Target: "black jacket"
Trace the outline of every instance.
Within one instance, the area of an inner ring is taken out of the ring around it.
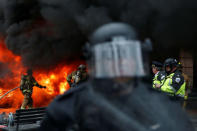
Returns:
[[[180,105],[174,102],[169,100],[166,96],[160,93],[152,91],[148,87],[149,85],[144,84],[141,82],[137,84],[120,85],[107,81],[103,80],[99,81],[88,82],[83,84],[78,88],[72,89],[68,91],[64,94],[58,97],[51,103],[47,109],[47,115],[43,121],[40,130],[65,131],[130,131],[192,131],[193,128],[185,112],[182,110]]]

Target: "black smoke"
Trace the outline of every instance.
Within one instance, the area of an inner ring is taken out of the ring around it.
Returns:
[[[145,39],[146,37],[150,37],[154,43],[154,49],[161,50],[170,50],[182,48],[191,49],[191,46],[195,46],[197,39],[196,35],[197,33],[197,25],[196,27],[197,19],[197,2],[194,0],[187,1],[183,0],[82,0],[27,0],[2,0],[0,7],[0,29],[1,33],[6,39],[6,44],[8,48],[18,55],[22,56],[23,64],[26,66],[34,68],[41,67],[50,67],[62,61],[66,62],[80,58],[81,54],[81,49],[88,39],[89,35],[98,27],[106,23],[113,22],[125,22],[134,26],[138,33],[141,40]]]
[[[4,11],[5,1],[0,1],[0,38],[3,34],[4,36],[5,31],[5,27],[4,22],[5,24]]]

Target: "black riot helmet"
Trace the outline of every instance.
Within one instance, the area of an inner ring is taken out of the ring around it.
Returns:
[[[167,66],[171,68],[171,70],[175,67],[177,67],[178,63],[176,59],[172,58],[169,58],[165,60],[164,65],[165,71]],[[167,71],[165,72],[169,73],[169,71]]]
[[[142,50],[142,43],[137,39],[137,35],[133,27],[127,24],[121,23],[111,23],[102,26],[95,31],[90,38],[90,40],[88,44],[86,44],[86,52],[85,54],[88,58],[88,63],[90,76],[94,77],[95,78],[105,78],[126,77],[138,77],[145,76],[147,70],[143,68],[146,67],[147,63],[144,63],[143,59]]]
[[[157,68],[157,69],[159,72],[162,68],[163,64],[157,61],[152,61],[152,68]]]

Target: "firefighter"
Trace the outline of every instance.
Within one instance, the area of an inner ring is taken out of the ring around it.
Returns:
[[[171,96],[173,96],[173,98],[180,99],[184,99],[185,93],[185,88],[186,84],[184,78],[181,73],[177,68],[178,63],[176,59],[172,58],[169,58],[165,60],[164,65],[165,70],[167,74],[166,78],[165,79],[164,83],[161,87],[161,90]]]
[[[76,85],[87,80],[88,76],[86,70],[86,66],[82,64],[78,66],[77,70],[72,72],[72,73],[67,76],[67,81],[69,84],[71,88],[76,87]]]
[[[90,44],[87,45],[85,54],[86,56],[89,69],[89,80],[79,85],[79,87],[68,91],[64,94],[56,98],[48,107],[46,111],[46,116],[42,122],[40,130],[45,131],[50,130],[63,131],[148,131],[146,130],[155,131],[172,131],[176,130],[183,131],[192,131],[192,126],[186,115],[179,107],[176,103],[172,103],[165,95],[161,95],[160,93],[149,90],[151,83],[147,83],[141,78],[148,76],[148,68],[145,70],[149,64],[144,61],[143,56],[148,57],[144,53],[147,48],[142,48],[142,45],[148,45],[138,39],[135,31],[130,25],[122,23],[111,23],[101,26],[90,38]],[[177,126],[177,122],[182,124]]]
[[[156,89],[160,89],[157,87],[159,87],[163,84],[165,77],[165,73],[166,72],[162,71],[162,65],[163,67],[162,63],[155,61],[153,61],[152,64],[152,71],[154,75],[153,80],[153,88]]]
[[[28,107],[29,109],[33,108],[33,101],[31,96],[32,96],[33,91],[33,87],[36,86],[40,88],[45,88],[47,87],[38,84],[38,83],[32,75],[32,70],[30,69],[27,70],[27,75],[22,75],[20,85],[20,89],[23,95],[24,95],[24,99],[22,104],[21,109],[26,109]]]

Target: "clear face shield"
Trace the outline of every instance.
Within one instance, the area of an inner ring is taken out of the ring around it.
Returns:
[[[145,76],[146,73],[144,69],[145,65],[143,62],[143,58],[141,49],[141,45],[140,41],[134,40],[128,40],[123,37],[113,37],[112,41],[99,44],[96,45],[91,48],[92,56],[89,65],[91,65],[90,70],[90,75],[95,78],[106,78],[127,77],[141,77]]]

